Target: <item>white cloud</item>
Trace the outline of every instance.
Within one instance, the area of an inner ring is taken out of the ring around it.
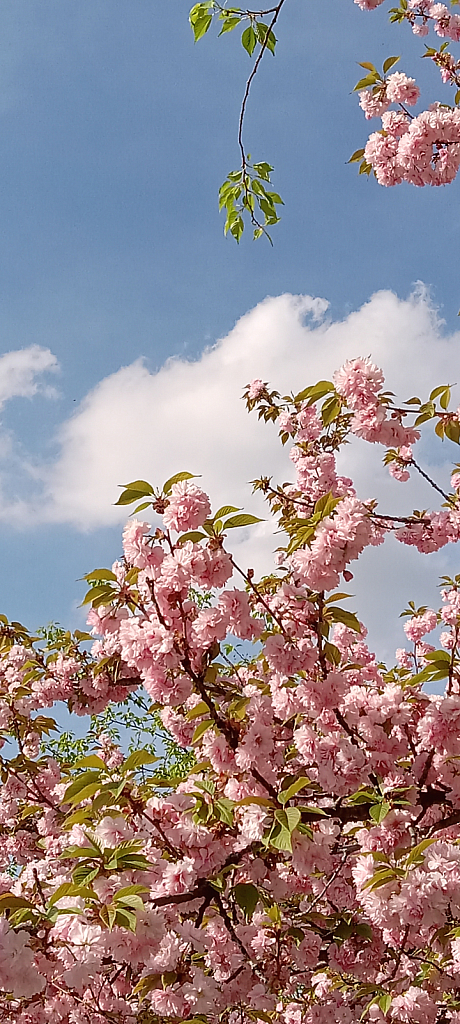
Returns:
[[[453,378],[460,334],[445,338],[426,294],[420,290],[404,302],[388,291],[375,294],[368,303],[339,323],[326,319],[327,304],[324,300],[287,295],[267,299],[240,319],[230,334],[192,363],[173,358],[157,372],[151,372],[141,359],[102,380],[59,430],[60,455],[44,476],[47,488],[46,517],[84,530],[123,520],[123,510],[113,508],[119,485],[141,476],[158,485],[176,470],[185,469],[202,474],[203,484],[217,503],[234,498],[239,505],[253,502],[248,481],[261,474],[293,474],[286,455],[277,442],[275,429],[248,415],[240,398],[244,384],[258,375],[283,393],[331,375],[345,359],[367,353],[386,370],[387,387],[406,398],[420,390],[422,397],[434,383]],[[358,444],[347,450],[345,461],[364,493],[373,494],[377,483],[383,499],[394,494],[407,504],[413,497],[380,469],[381,450]],[[416,497],[429,502],[426,490],[416,486]]]
[[[40,392],[47,397],[54,397],[56,393],[52,387],[42,382],[41,377],[45,373],[58,371],[58,361],[49,349],[35,345],[22,349],[8,352],[0,356],[0,408],[5,402],[17,397],[30,398]]]
[[[35,471],[44,487],[39,501],[16,503],[16,517],[23,522],[60,522],[84,531],[124,521],[127,510],[114,507],[119,485],[140,477],[161,485],[168,476],[183,468],[202,475],[202,484],[210,493],[215,507],[227,501],[264,515],[260,496],[253,496],[249,480],[264,473],[282,481],[294,477],[286,450],[278,444],[276,428],[248,415],[240,397],[245,383],[259,376],[283,393],[329,377],[345,359],[368,354],[386,371],[386,386],[405,400],[416,392],[423,398],[433,385],[459,379],[458,333],[446,336],[425,292],[420,288],[406,301],[389,292],[377,293],[361,308],[339,323],[328,319],[325,300],[287,295],[267,299],[240,319],[230,333],[193,363],[175,358],[153,373],[141,359],[100,381],[58,431],[59,452],[54,462]],[[439,573],[459,568],[451,550],[425,559],[391,540],[385,549],[366,551],[352,584],[358,610],[367,605],[366,618],[382,648],[387,648],[388,623],[411,596],[418,602],[437,600],[433,581]],[[346,449],[341,466],[354,478],[361,497],[377,496],[385,512],[404,512],[432,505],[435,496],[419,478],[407,487],[392,480],[381,464],[382,449],[357,442]],[[231,538],[240,564],[268,569],[274,542],[268,522]],[[425,467],[433,460],[439,481],[448,482],[447,468],[428,442],[424,449]],[[21,386],[19,370],[15,386],[28,395],[37,384],[36,377],[25,375]],[[459,457],[451,444],[445,446],[445,460]],[[0,360],[0,401],[3,394]],[[11,517],[11,504],[3,515]]]
[[[6,522],[29,527],[33,524],[33,505],[29,497],[32,488],[41,487],[41,477],[35,459],[31,458],[19,439],[8,426],[5,418],[0,420],[0,519]],[[59,369],[58,361],[49,349],[35,344],[26,348],[7,352],[0,356],[0,411],[12,400],[19,398],[32,400],[38,393],[48,399],[57,397],[57,390],[44,379],[50,373],[56,373]],[[21,490],[27,497],[20,497]]]

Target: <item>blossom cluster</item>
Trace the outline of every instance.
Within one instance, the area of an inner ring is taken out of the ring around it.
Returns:
[[[405,18],[411,25],[414,34],[421,37],[428,35],[431,23],[435,33],[442,38],[447,38],[456,42],[460,41],[460,15],[451,12],[444,3],[434,3],[430,0],[408,0],[405,10]],[[363,10],[372,10],[381,5],[384,0],[353,0]]]
[[[460,65],[448,50],[448,41],[460,42],[460,16],[442,3],[434,3],[429,0],[408,0],[393,10],[393,20],[408,21],[417,36],[427,36],[431,27],[437,36],[445,40],[440,49],[428,48],[427,54],[439,68],[442,81],[456,87],[454,107],[437,101],[414,117],[406,108],[418,102],[420,93],[414,79],[397,72],[382,78],[376,73],[365,82],[366,87],[359,92],[359,101],[366,118],[381,117],[383,127],[371,134],[363,151],[362,169],[367,173],[373,171],[378,182],[385,186],[393,186],[404,181],[417,186],[431,185],[438,186],[452,182],[456,176],[460,165],[460,111],[457,106],[460,102]],[[380,5],[383,0],[354,0],[364,10],[370,10]],[[392,103],[397,104],[399,109],[389,110]],[[391,57],[388,63],[392,66],[396,59]]]
[[[417,186],[447,184],[455,179],[460,163],[460,110],[447,108],[438,102],[411,120],[405,112],[390,111],[382,114],[382,129],[371,134],[364,150],[364,158],[372,168],[379,183],[388,187],[406,181]]]
[[[218,1024],[272,1024],[356,1024],[360,1021],[460,1024],[460,576],[444,581],[441,609],[410,607],[403,630],[409,647],[397,651],[397,665],[387,670],[368,646],[366,628],[335,589],[351,578],[350,566],[367,546],[382,544],[388,532],[424,552],[459,540],[459,473],[454,473],[446,507],[419,517],[377,514],[375,501],[357,496],[352,480],[337,473],[336,455],[352,434],[390,449],[389,465],[419,467],[413,453],[420,434],[412,409],[392,405],[381,371],[365,358],[348,361],[334,376],[285,401],[258,379],[247,388],[247,405],[278,424],[282,440],[290,440],[296,482],[279,488],[264,477],[255,485],[264,492],[286,540],[273,575],[259,581],[226,550],[229,530],[256,521],[229,505],[212,514],[209,496],[184,472],[156,492],[141,480],[131,485],[162,518],[160,526],[132,518],[123,533],[123,556],[108,569],[88,573],[89,634],[66,634],[57,643],[41,646],[17,623],[0,618],[0,708],[0,1022],[15,1024]],[[54,724],[42,711],[60,700],[76,715],[95,714],[141,690],[173,739],[197,758],[190,771],[162,778],[151,749],[138,749],[128,755],[102,733],[90,754],[78,760],[46,754],[41,739]],[[416,421],[452,422],[455,415],[432,401],[416,410]],[[443,679],[444,694],[426,693],[424,683]],[[439,648],[426,641],[440,629]]]

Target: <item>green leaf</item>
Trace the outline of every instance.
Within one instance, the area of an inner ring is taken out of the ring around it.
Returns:
[[[341,659],[341,654],[338,648],[333,644],[327,641],[324,645],[323,652],[326,659],[332,664],[336,666],[340,665]]]
[[[285,790],[282,790],[278,795],[278,801],[284,805],[302,789],[306,786],[310,784],[310,780],[306,777],[300,777]]]
[[[90,888],[82,886],[78,886],[72,883],[62,883],[49,899],[49,905],[52,906],[62,898],[68,896],[78,896],[84,898],[98,899],[96,893]]]
[[[128,893],[124,895],[120,895],[120,893],[116,893],[113,898],[113,902],[117,904],[120,903],[124,906],[143,911],[144,908],[144,903],[140,895],[133,893]]]
[[[75,763],[74,768],[81,768],[85,767],[92,768],[96,768],[100,770],[106,770],[107,767],[104,761],[98,756],[94,754],[91,754],[80,759]]]
[[[366,785],[347,797],[347,804],[353,805],[375,801],[376,797],[376,792]]]
[[[202,539],[206,539],[206,535],[200,531],[188,531],[179,537],[178,540],[181,543],[185,543],[190,540],[193,543],[199,543]]]
[[[72,804],[79,803],[84,800],[89,799],[94,796],[100,789],[101,785],[100,781],[91,783],[83,788],[75,795],[71,797],[65,797],[65,802]]]
[[[301,805],[301,811],[307,813],[314,813],[318,817],[325,816],[323,817],[328,817],[327,812],[321,808],[317,806]],[[299,832],[301,829],[301,825],[299,825],[298,828]]]
[[[267,49],[274,55],[277,40],[274,34],[264,22],[256,21],[255,24],[255,28],[258,40],[261,45],[265,44]]]
[[[243,514],[232,516],[224,522],[224,530],[252,525],[264,521],[260,518],[249,514]]]
[[[136,914],[115,904],[116,913],[115,918],[115,922],[118,926],[125,927],[129,930],[135,933],[137,925],[137,921]]]
[[[120,889],[116,892],[113,898],[117,900],[133,894],[137,894],[142,893],[146,894],[150,891],[148,887],[140,884],[132,884],[134,885],[127,886]]]
[[[451,660],[451,656],[446,650],[441,649],[439,650],[431,651],[427,652],[424,656],[425,660],[432,662],[444,662],[449,665]]]
[[[115,574],[112,570],[106,569],[97,569],[87,574],[83,577],[86,581],[90,582],[96,580],[106,581],[107,580],[117,582],[117,578]]]
[[[231,17],[225,19],[222,26],[220,33],[219,31],[219,36],[232,30],[240,23],[241,19],[240,17]],[[220,16],[222,19],[222,14]]]
[[[233,811],[235,804],[230,798],[219,798],[214,804],[214,812],[216,817],[225,824],[232,828],[233,825]]]
[[[278,826],[271,831],[268,841],[271,845],[282,852],[288,852],[292,853],[292,844],[291,833],[289,830],[278,825]]]
[[[242,217],[239,215],[230,227],[230,232],[235,239],[238,243],[243,233],[244,229],[244,223]]]
[[[302,402],[308,400],[309,406],[331,392],[335,392],[335,388],[333,382],[322,380],[315,385],[307,387],[296,395],[294,399],[295,402]]]
[[[392,995],[389,993],[384,993],[383,995],[379,996],[378,1001],[378,1005],[382,1013],[386,1015],[391,1007],[392,1003]]]
[[[259,900],[259,893],[256,887],[251,883],[239,883],[233,887],[232,892],[236,902],[243,912],[246,919],[251,920]]]
[[[199,723],[195,729],[192,739],[192,745],[196,744],[201,738],[208,729],[214,724],[212,719],[208,719]]]
[[[117,506],[122,506],[127,505],[139,500],[140,498],[145,496],[146,492],[142,490],[135,490],[130,488],[126,488],[121,494],[118,499],[114,504]]]
[[[182,471],[177,473],[166,481],[163,486],[163,492],[165,495],[169,495],[171,491],[173,485],[179,482],[186,480],[193,479],[197,478],[197,475],[190,473],[186,471]]]
[[[358,62],[359,66],[360,66],[367,70],[371,72],[377,73],[377,69],[376,68],[372,63],[368,62]]]
[[[360,149],[356,150],[352,155],[348,161],[348,163],[359,162],[362,158],[364,155],[364,151],[365,153],[364,147]]]
[[[460,425],[457,421],[453,420],[448,420],[444,428],[446,437],[447,437],[456,444],[460,444]]]
[[[289,832],[293,832],[301,820],[301,811],[296,807],[289,807],[282,810],[276,810],[274,815],[275,819],[282,827],[287,829]]]
[[[416,427],[420,425],[433,417],[434,414],[430,412],[424,412],[420,414],[419,414],[414,422],[414,427]]]
[[[146,495],[153,495],[154,493],[153,487],[145,480],[140,479],[125,484],[120,486],[122,486],[128,489],[134,490]]]
[[[217,519],[222,518],[232,513],[241,511],[241,509],[237,507],[229,505],[224,505],[218,509],[214,516],[214,521]]]
[[[66,817],[62,824],[63,830],[67,831],[71,830],[74,824],[81,824],[87,822],[90,815],[90,809],[86,807],[74,811]]]
[[[199,18],[192,24],[192,28],[194,35],[194,39],[195,43],[204,36],[207,32],[211,24],[212,20],[212,15],[204,15]]]
[[[407,858],[406,863],[406,868],[414,864],[418,861],[422,861],[423,859],[422,855],[426,849],[438,840],[437,840],[436,836],[431,838],[425,839],[412,849]]]
[[[266,162],[262,161],[263,162],[254,163],[253,167],[259,177],[263,178],[265,180],[269,181],[270,174],[274,169],[274,167]]]
[[[394,870],[389,866],[386,868],[379,869],[362,887],[363,890],[368,889],[373,890],[382,886],[392,881],[397,877]]]
[[[98,876],[100,869],[100,865],[95,867],[91,864],[85,863],[76,865],[78,866],[73,870],[72,877],[76,885],[87,885]]]
[[[255,804],[259,806],[270,807],[275,807],[273,801],[267,798],[254,795],[251,795],[240,799],[235,802],[235,806],[246,806],[251,804]]]
[[[131,771],[143,765],[151,764],[156,762],[160,759],[151,753],[151,752],[144,748],[131,753],[122,765],[123,771]]]
[[[385,818],[391,809],[390,804],[386,802],[382,802],[374,805],[370,808],[369,813],[372,819],[376,824],[380,824]]]
[[[386,59],[383,64],[383,73],[385,74],[400,60],[400,56],[394,56]]]
[[[340,399],[334,395],[324,401],[322,408],[321,414],[323,425],[328,426],[337,416],[340,413],[342,404]]]
[[[136,507],[131,515],[135,515],[140,512],[151,506],[152,502],[148,501],[142,503]]]
[[[89,590],[81,603],[81,607],[89,603],[100,602],[107,600],[108,604],[117,593],[115,589],[108,584],[101,584],[97,585]]]
[[[342,623],[355,632],[360,633],[361,629],[358,619],[354,614],[344,609],[330,605],[329,610],[332,616],[333,621]]]
[[[451,390],[448,386],[443,393],[440,398],[440,406],[445,410],[447,410],[450,400],[451,394]]]
[[[371,72],[365,77],[359,80],[355,87],[353,91],[362,90],[376,84],[376,83],[380,81],[380,77],[378,73],[376,72]]]
[[[434,417],[435,413],[435,408],[434,401],[430,400],[429,402],[423,404],[420,408],[420,413],[417,417],[414,423],[414,426],[417,426],[423,422]]]
[[[74,796],[79,794],[86,786],[97,781],[99,784],[100,776],[100,771],[88,771],[83,773],[68,786],[64,794],[63,803],[68,803]]]
[[[430,402],[434,401],[438,397],[442,394],[447,390],[450,390],[448,385],[440,385],[433,389],[430,394]]]
[[[204,701],[200,701],[200,702],[188,711],[185,716],[186,720],[190,721],[205,714],[209,714],[209,706]]]
[[[32,902],[21,897],[8,892],[0,895],[0,913],[1,913],[7,910],[23,908],[34,909]]]
[[[140,980],[134,987],[132,991],[132,996],[139,995],[141,1000],[145,998],[148,993],[154,989],[161,987],[161,975],[151,975],[143,976]],[[196,1023],[199,1024],[203,1024],[202,1021]],[[190,1022],[186,1023],[190,1024]]]
[[[234,719],[238,721],[242,721],[246,714],[246,709],[249,702],[250,698],[244,697],[236,700],[231,703],[228,708],[228,714]]]
[[[243,47],[247,52],[251,56],[255,48],[257,41],[257,37],[254,29],[251,23],[243,32],[242,35],[241,40]]]

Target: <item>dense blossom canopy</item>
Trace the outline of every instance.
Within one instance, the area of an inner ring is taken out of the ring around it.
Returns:
[[[387,670],[367,647],[365,625],[343,605],[354,562],[368,545],[383,545],[387,533],[425,553],[460,539],[460,473],[455,471],[445,493],[442,508],[399,518],[388,514],[337,471],[336,454],[352,434],[385,448],[390,473],[401,482],[417,471],[431,482],[413,455],[423,421],[434,421],[437,435],[459,443],[460,410],[449,411],[450,388],[436,387],[426,403],[414,397],[399,408],[383,390],[383,374],[368,358],[348,361],[334,376],[283,400],[260,379],[246,389],[247,406],[278,425],[282,443],[290,443],[296,483],[280,487],[265,476],[256,482],[284,533],[274,573],[257,582],[253,570],[238,566],[228,549],[228,532],[257,521],[229,504],[212,515],[209,499],[188,473],[180,473],[157,492],[142,479],[127,485],[119,503],[137,503],[136,514],[150,506],[161,526],[131,518],[123,534],[123,557],[110,568],[87,573],[90,632],[35,639],[19,623],[1,619],[0,724],[2,739],[0,817],[0,1020],[9,1024],[180,1024],[254,1024],[355,1024],[364,1019],[379,1024],[460,1024],[460,576],[444,580],[440,609],[408,607],[404,627],[408,645],[397,652],[397,665]],[[123,709],[138,694],[147,693],[146,720],[159,713],[165,732],[188,753],[180,772],[162,776],[150,747],[127,754],[103,730],[95,735],[93,748],[78,760],[57,746],[52,757],[46,735],[55,725],[45,710],[62,701],[75,716],[100,715],[118,703]],[[425,692],[425,682],[443,680],[444,694]]]

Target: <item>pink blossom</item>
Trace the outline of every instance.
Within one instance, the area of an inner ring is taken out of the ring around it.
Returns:
[[[334,375],[334,382],[338,392],[345,398],[350,408],[354,410],[358,410],[374,401],[384,382],[383,372],[378,368],[367,357],[347,361]]]
[[[248,397],[252,400],[256,400],[262,395],[266,388],[266,384],[260,379],[255,379],[248,385]]]
[[[363,10],[372,10],[379,6],[384,0],[353,0]]]
[[[399,121],[391,118],[391,113],[382,114],[383,134],[377,132],[370,136],[365,148],[364,158],[374,169],[378,181],[384,185],[393,185],[405,180],[417,186],[446,184],[455,178],[460,164],[460,111],[434,103],[431,108],[411,120],[404,114],[396,115]]]
[[[45,986],[45,979],[35,970],[33,953],[27,941],[29,935],[24,932],[16,932],[11,929],[3,916],[0,920],[0,988],[5,992],[11,992],[15,998],[30,998],[43,990]]]
[[[428,993],[420,988],[410,986],[404,994],[396,996],[393,1000],[391,1008],[391,1017],[397,1020],[408,1022],[408,1024],[434,1024],[437,1017],[437,1006]]]
[[[420,615],[412,617],[405,622],[404,627],[404,631],[409,640],[416,643],[426,634],[436,628],[437,622],[437,616],[435,610],[428,609]]]
[[[211,509],[208,497],[201,489],[186,479],[177,483],[172,486],[168,505],[163,515],[165,526],[177,532],[193,530],[203,525],[210,514]]]
[[[359,104],[365,115],[366,119],[370,119],[374,117],[379,117],[390,107],[391,100],[383,86],[378,92],[374,93],[374,90],[367,89],[363,90],[358,93],[359,99]]]
[[[395,72],[388,77],[386,84],[386,91],[387,97],[390,102],[401,103],[408,105],[414,105],[419,98],[420,92],[413,78],[409,78],[403,72]]]

